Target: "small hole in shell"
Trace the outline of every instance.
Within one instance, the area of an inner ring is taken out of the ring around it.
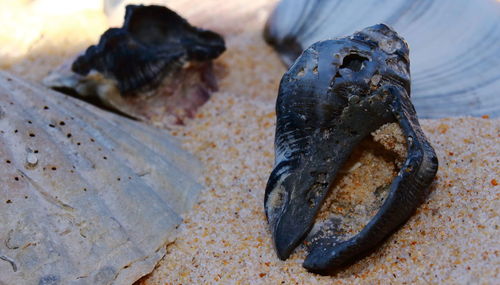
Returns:
[[[361,56],[357,54],[350,54],[343,58],[342,64],[340,67],[340,69],[346,68],[356,72],[360,71],[364,66],[364,62],[369,60],[368,59],[368,58]]]

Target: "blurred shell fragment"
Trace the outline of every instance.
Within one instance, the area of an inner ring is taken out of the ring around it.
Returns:
[[[268,20],[265,30],[265,38],[280,54],[284,62],[288,65],[292,64],[302,51],[317,41],[348,35],[369,25],[382,22],[394,27],[408,42],[412,50],[412,96],[415,107],[421,118],[437,118],[470,115],[475,116],[488,115],[496,117],[500,115],[500,97],[498,93],[500,87],[500,4],[490,0],[473,1],[463,0],[452,0],[408,1],[404,0],[384,1],[371,0],[367,1],[355,1],[281,0]],[[382,43],[381,47],[392,48],[391,43]]]

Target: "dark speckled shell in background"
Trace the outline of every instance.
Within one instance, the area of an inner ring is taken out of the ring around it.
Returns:
[[[483,115],[500,116],[500,2],[492,0],[444,0],[414,1],[400,0],[382,1],[376,0],[332,1],[310,0],[282,0],[269,18],[265,32],[266,39],[278,50],[287,64],[291,64],[301,52],[315,42],[349,34],[368,26],[382,22],[394,27],[407,41],[411,49],[412,75],[412,98],[420,117],[429,118],[470,115],[477,116]]]
[[[75,59],[72,59],[50,73],[43,81],[44,85],[107,109],[129,117],[167,127],[172,124],[182,124],[186,118],[193,118],[196,110],[210,98],[210,94],[218,89],[216,67],[212,61],[225,51],[225,40],[217,33],[192,26],[185,19],[166,7],[161,6],[127,5],[124,22],[121,28],[109,28],[100,38],[98,43],[89,47],[86,51]]]
[[[97,45],[89,47],[85,53],[76,59],[72,66],[72,71],[85,76],[92,70],[96,70],[108,77],[116,80],[120,91],[124,93],[140,89],[151,89],[157,86],[168,73],[180,68],[185,63],[189,61],[207,61],[215,58],[225,51],[224,39],[219,35],[213,32],[193,27],[185,20],[173,11],[162,6],[127,5],[124,23],[122,28],[111,28],[102,35]]]

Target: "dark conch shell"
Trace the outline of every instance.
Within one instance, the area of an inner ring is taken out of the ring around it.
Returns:
[[[275,143],[275,167],[268,181],[265,197],[265,210],[271,229],[277,254],[282,259],[286,259],[311,230],[314,220],[337,173],[356,145],[365,137],[387,122],[398,122],[406,137],[408,148],[408,155],[404,164],[390,186],[389,194],[378,212],[362,231],[345,242],[335,243],[319,241],[313,244],[304,265],[308,270],[324,273],[353,261],[377,245],[394,230],[408,219],[415,209],[426,197],[428,187],[436,174],[438,163],[434,150],[426,139],[419,125],[410,97],[409,49],[406,43],[394,30],[382,23],[365,29],[349,37],[317,42],[303,52],[282,78],[276,105],[277,121]]]
[[[332,0],[328,1],[308,0],[281,0],[267,22],[264,37],[279,53],[287,65],[293,63],[303,50],[315,42],[345,35],[375,23],[384,22],[395,28],[408,42],[412,49],[412,98],[420,117],[438,118],[442,117],[470,115],[475,116],[500,116],[500,67],[500,4],[494,1],[442,0],[414,1],[399,0],[387,1],[370,0],[362,1],[350,1]]]
[[[78,57],[72,66],[72,71],[85,76],[92,70],[96,70],[117,81],[120,91],[124,93],[142,88],[152,88],[157,86],[165,74],[173,71],[188,61],[204,61],[217,58],[225,49],[225,44],[223,38],[214,32],[204,30],[193,27],[185,20],[170,9],[160,6],[144,6],[128,5],[126,8],[125,21],[122,28],[110,28],[101,37],[98,45],[89,47],[83,56]]]
[[[198,106],[208,100],[209,94],[217,89],[211,61],[225,51],[225,40],[216,33],[191,26],[186,20],[168,8],[160,6],[127,5],[123,28],[109,28],[101,37],[98,44],[91,46],[71,64],[71,72],[63,68],[46,77],[44,83],[52,88],[76,94],[79,98],[96,99],[106,107],[135,118],[145,120],[151,119],[164,111],[178,115],[180,121],[184,117],[191,117]],[[173,97],[169,100],[152,98],[156,97]],[[182,109],[182,115],[175,109]]]

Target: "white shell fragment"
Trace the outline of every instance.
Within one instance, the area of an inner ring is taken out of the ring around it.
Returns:
[[[130,284],[151,271],[165,253],[165,244],[173,241],[176,228],[182,219],[180,215],[191,208],[202,187],[195,179],[202,173],[199,162],[185,151],[165,132],[101,110],[86,103],[49,90],[39,85],[24,81],[4,72],[0,72],[0,284]]]
[[[409,43],[412,80],[412,100],[420,117],[441,117],[471,115],[476,116],[485,115],[500,116],[500,2],[493,0],[447,0],[411,1],[403,0],[381,1],[375,0],[331,1],[309,0],[282,0],[272,14],[266,26],[266,39],[276,47],[287,64],[292,64],[301,51],[318,41],[348,35],[365,27],[384,22],[392,27]],[[382,49],[395,49],[391,42],[380,45]]]
[[[28,153],[26,160],[29,166],[35,166],[37,164],[38,160],[35,154],[30,152],[31,153]]]

